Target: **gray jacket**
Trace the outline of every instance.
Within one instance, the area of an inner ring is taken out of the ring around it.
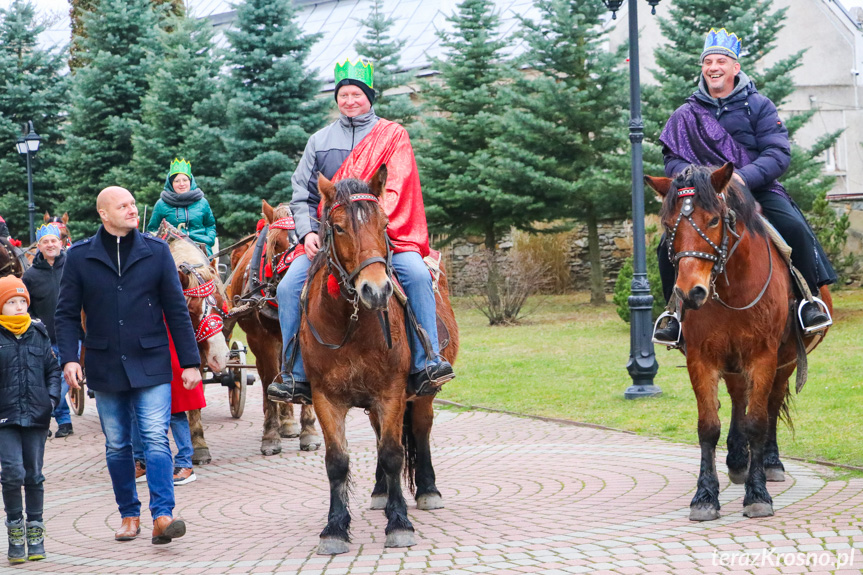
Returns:
[[[301,241],[307,234],[318,231],[317,210],[320,199],[317,186],[318,173],[329,179],[333,177],[354,148],[372,129],[379,119],[372,108],[368,113],[352,118],[341,114],[336,121],[312,135],[306,146],[302,157],[292,177],[292,198],[290,206],[295,223],[297,234]]]

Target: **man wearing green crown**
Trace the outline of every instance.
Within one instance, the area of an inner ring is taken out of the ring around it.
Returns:
[[[801,212],[778,180],[788,169],[792,157],[787,130],[772,101],[759,93],[754,84],[740,68],[741,40],[723,28],[709,30],[700,59],[701,71],[698,88],[670,118],[660,137],[663,148],[666,175],[670,178],[680,175],[691,165],[716,166],[729,162],[734,162],[734,181],[748,188],[761,207],[763,214],[792,248],[792,262],[804,278],[811,293],[817,294],[820,286],[835,283],[837,277],[825,253]],[[669,258],[664,236],[657,253],[665,300],[670,299],[675,280],[675,268]],[[804,330],[825,329],[832,321],[816,301],[804,305],[800,313]],[[676,313],[665,325],[654,331],[654,342],[676,347],[680,337],[680,323]]]
[[[412,364],[409,384],[416,395],[434,395],[442,384],[454,377],[452,366],[439,356],[435,301],[430,274],[422,258],[429,254],[429,240],[417,166],[407,132],[402,126],[378,117],[372,107],[375,98],[372,63],[360,60],[354,64],[348,60],[335,66],[335,99],[340,113],[338,119],[311,137],[292,179],[293,196],[290,204],[296,227],[307,257],[299,257],[292,263],[277,289],[280,321],[284,345],[283,358],[291,357],[300,325],[299,300],[311,261],[322,245],[318,234],[320,203],[317,182],[319,173],[334,182],[346,178],[369,179],[383,163],[388,167],[387,189],[381,204],[389,219],[387,232],[393,246],[393,266],[406,293],[419,323],[429,336],[433,349],[431,358],[426,354],[420,339],[411,325],[407,326],[412,356]],[[311,403],[311,391],[299,353],[289,372],[283,368],[282,383],[272,383],[268,389],[268,397],[277,402]]]
[[[216,238],[216,222],[210,206],[192,174],[190,163],[184,159],[175,159],[171,164],[160,198],[154,206],[152,215],[147,227],[147,231],[156,233],[163,219],[187,234],[192,240],[204,246],[208,255],[211,255]]]

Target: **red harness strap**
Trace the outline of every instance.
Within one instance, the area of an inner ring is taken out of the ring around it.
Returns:
[[[223,321],[221,317],[213,313],[203,317],[195,334],[196,341],[199,343],[204,341],[220,333],[223,328]]]
[[[209,296],[214,293],[216,288],[213,280],[209,281],[196,287],[185,289],[183,291],[184,295],[188,297],[196,297],[201,298]]]

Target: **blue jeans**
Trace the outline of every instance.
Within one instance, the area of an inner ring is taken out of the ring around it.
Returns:
[[[71,423],[71,412],[66,398],[69,390],[69,386],[64,376],[61,375],[61,390],[60,401],[53,411],[53,415],[58,425]],[[59,349],[56,344],[52,344],[52,348],[57,358],[59,365]]]
[[[174,459],[174,468],[193,468],[192,462],[193,448],[191,437],[190,429],[186,412],[179,412],[171,415],[170,420],[170,427],[174,441],[177,447],[177,453]],[[133,459],[141,461],[145,461],[143,444],[140,435],[136,421],[133,420],[132,431],[132,437]]]
[[[137,495],[132,444],[132,418],[137,420],[143,446],[147,480],[150,493],[150,510],[153,518],[172,514],[174,506],[173,467],[167,432],[171,406],[171,387],[169,383],[121,392],[95,392],[97,408],[103,432],[106,438],[106,460],[121,518],[140,516],[140,502]]]
[[[411,373],[416,373],[425,369],[427,363],[437,363],[439,350],[436,317],[436,306],[431,277],[427,267],[417,252],[402,252],[393,255],[393,266],[420,325],[428,333],[431,343],[434,357],[428,358],[417,334],[406,317],[406,324],[412,359]],[[299,257],[291,265],[276,289],[279,306],[279,317],[283,341],[283,358],[287,359],[292,351],[300,325],[301,313],[299,302],[302,290],[310,265],[310,260],[306,257]],[[301,356],[298,352],[292,373],[296,381],[307,381]]]

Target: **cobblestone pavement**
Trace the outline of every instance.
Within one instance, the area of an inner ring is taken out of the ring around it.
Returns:
[[[208,386],[204,423],[214,462],[196,468],[198,482],[176,488],[177,513],[187,521],[188,535],[162,547],[150,544],[151,517],[144,511],[141,537],[133,542],[115,543],[112,533],[120,522],[105,465],[103,440],[91,398],[82,417],[73,417],[75,435],[49,441],[45,463],[48,560],[14,567],[0,566],[0,572],[101,573],[141,574],[280,573],[324,574],[397,573],[501,574],[638,573],[861,573],[863,556],[863,479],[830,480],[830,470],[788,461],[786,482],[769,484],[777,515],[766,519],[746,519],[742,515],[743,486],[728,484],[721,453],[717,458],[721,484],[722,518],[709,524],[688,521],[688,505],[694,491],[699,462],[698,448],[627,434],[490,413],[439,409],[433,433],[435,466],[446,509],[419,512],[409,498],[409,513],[417,532],[418,544],[410,549],[384,549],[384,512],[368,510],[374,467],[374,436],[362,411],[352,410],[348,428],[354,484],[352,539],[349,553],[331,558],[314,554],[328,510],[328,488],[321,450],[313,453],[298,452],[298,439],[283,439],[284,452],[268,459],[258,454],[261,425],[260,385],[251,386],[245,413],[240,421],[230,418],[223,387]],[[146,484],[139,484],[143,506],[147,508]]]

